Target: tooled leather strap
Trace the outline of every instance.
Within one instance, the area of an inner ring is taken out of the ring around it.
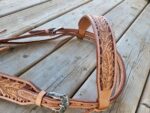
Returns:
[[[3,44],[0,48],[1,52],[8,49],[12,47],[11,44],[25,44],[29,43],[46,41],[55,39],[60,38],[65,35],[77,36],[78,38],[83,39],[83,38],[91,40],[96,44],[96,54],[97,64],[96,79],[98,98],[96,102],[81,101],[79,100],[72,99],[68,100],[65,95],[60,95],[53,93],[50,94],[52,95],[47,95],[45,91],[42,91],[34,85],[33,84],[15,77],[11,77],[5,74],[1,73],[0,76],[0,98],[2,98],[16,103],[22,105],[37,104],[37,105],[46,107],[52,109],[59,109],[59,111],[65,111],[65,110],[68,104],[70,108],[78,108],[89,109],[93,111],[98,111],[106,109],[119,95],[121,92],[123,88],[125,80],[125,68],[121,57],[117,51],[116,50],[114,36],[110,27],[108,23],[104,17],[100,17],[87,15],[82,17],[79,23],[79,29],[65,29],[65,28],[42,30],[30,31],[29,34],[21,36],[10,37],[6,39],[0,39],[0,44]],[[48,35],[52,36],[45,39],[24,41],[20,41],[20,39],[28,38],[32,39],[32,36],[48,36]],[[87,29],[91,24],[94,32],[94,33],[86,31]],[[7,90],[7,88],[11,88],[13,91],[12,93],[11,90]]]
[[[97,82],[98,98],[98,102],[99,104],[98,109],[104,109],[108,107],[110,103],[110,98],[112,94],[114,84],[116,80],[116,66],[117,62],[116,57],[116,50],[114,38],[112,34],[111,28],[109,27],[108,23],[104,17],[99,17],[87,15],[80,20],[79,25],[79,33],[81,37],[81,38],[85,36],[85,32],[90,25],[92,25],[92,26],[95,36],[94,35],[96,42],[96,50],[97,64],[97,68],[96,72],[97,76]]]

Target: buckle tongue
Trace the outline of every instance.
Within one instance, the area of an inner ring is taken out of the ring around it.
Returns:
[[[51,97],[54,99],[57,99],[61,101],[61,104],[59,106],[61,107],[58,109],[51,109],[54,111],[60,113],[64,113],[67,108],[69,104],[69,100],[67,95],[66,97],[66,95],[54,92],[49,92],[45,95]]]

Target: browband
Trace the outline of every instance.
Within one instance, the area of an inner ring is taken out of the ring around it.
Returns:
[[[115,39],[111,28],[108,22],[105,17],[101,16],[97,16],[85,15],[80,19],[79,24],[79,29],[75,29],[59,28],[57,29],[53,28],[45,30],[41,30],[29,31],[28,34],[23,35],[19,36],[12,36],[6,39],[0,39],[0,52],[5,51],[19,44],[26,44],[30,43],[47,41],[57,39],[63,36],[67,35],[76,36],[80,39],[86,39],[90,40],[96,44],[96,60],[97,62],[96,75],[97,95],[98,93],[97,101],[94,102],[90,101],[84,101],[72,99],[65,95],[54,92],[48,92],[42,91],[38,88],[32,83],[18,78],[17,77],[13,77],[3,73],[0,73],[0,98],[16,103],[22,105],[27,105],[34,104],[48,108],[49,108],[60,113],[64,113],[67,107],[73,108],[77,108],[86,109],[88,113],[94,111],[98,112],[104,110],[109,107],[114,100],[118,97],[122,90],[125,83],[125,67],[122,59],[119,53],[116,49]],[[47,38],[39,39],[35,39],[36,36],[50,36]],[[93,31],[94,33],[87,31],[87,30],[91,24]],[[22,40],[26,38],[30,40]]]

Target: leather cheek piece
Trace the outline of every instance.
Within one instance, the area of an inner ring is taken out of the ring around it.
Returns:
[[[81,36],[84,35],[87,29],[91,24],[95,35],[96,44],[97,68],[96,72],[97,76],[97,83],[98,97],[98,101],[99,105],[98,109],[104,109],[108,107],[110,103],[110,98],[112,91],[112,87],[114,83],[116,76],[115,78],[116,72],[115,74],[116,64],[116,56],[115,43],[111,33],[110,27],[109,26],[105,19],[106,18],[101,17],[101,18],[95,16],[85,15],[87,16],[82,17],[79,23],[79,33],[81,33]],[[108,41],[108,47],[104,45],[105,41]],[[106,70],[102,68],[106,68],[107,67],[108,69],[107,71],[109,72],[107,76],[106,74],[108,72],[105,72]],[[110,71],[108,67],[112,67],[112,71],[111,69]],[[107,59],[107,62],[105,58],[109,57],[108,61]],[[108,80],[106,80],[106,76],[109,77]],[[103,49],[105,49],[105,52],[103,52]],[[108,50],[111,48],[113,50]],[[106,53],[107,51],[107,55]],[[103,60],[104,58],[105,60]],[[111,63],[112,62],[114,63]],[[110,73],[112,74],[109,74]]]
[[[36,105],[41,106],[41,103],[43,98],[46,93],[46,92],[42,90],[37,96],[35,103]]]

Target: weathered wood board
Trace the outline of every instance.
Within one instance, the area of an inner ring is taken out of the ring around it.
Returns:
[[[30,7],[43,3],[49,0],[29,0],[31,1],[27,0],[3,0],[1,1],[0,2],[0,17],[2,17],[16,12]]]
[[[147,3],[146,1],[142,0],[125,0],[124,3],[123,3],[119,5],[115,8],[111,10],[111,13],[106,14],[106,16],[108,19],[109,20],[115,22],[111,24],[114,24],[112,25],[115,30],[116,31],[114,31],[117,38],[117,39],[121,37],[126,31],[130,26],[131,24],[132,26],[133,21],[136,20],[136,19],[145,7]],[[123,29],[125,30],[122,30]]]

